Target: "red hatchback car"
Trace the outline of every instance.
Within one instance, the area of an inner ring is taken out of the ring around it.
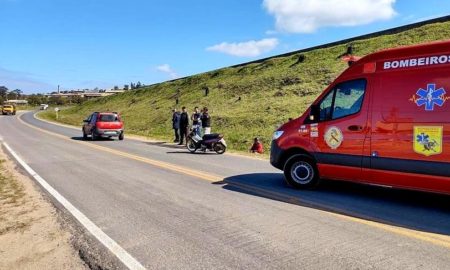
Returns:
[[[123,123],[119,114],[115,112],[93,112],[88,118],[83,121],[84,123],[82,129],[83,135],[83,139],[87,139],[90,134],[92,140],[103,137],[111,138],[112,137],[118,137],[119,141],[124,139],[124,127]]]

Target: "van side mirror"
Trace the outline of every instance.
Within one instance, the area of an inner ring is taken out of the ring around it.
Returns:
[[[320,109],[319,105],[311,105],[310,113],[309,118],[309,122],[317,122],[319,118],[320,110]]]
[[[83,121],[84,123],[88,123],[90,121],[88,119],[84,119]]]

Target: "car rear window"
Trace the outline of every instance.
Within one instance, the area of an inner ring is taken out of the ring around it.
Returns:
[[[100,116],[99,121],[102,122],[114,122],[119,121],[118,118],[118,116],[114,114],[103,114],[101,115]]]
[[[4,108],[8,108],[9,109],[13,107],[10,105],[5,105]]]

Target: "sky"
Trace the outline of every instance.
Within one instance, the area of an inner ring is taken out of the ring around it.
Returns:
[[[93,88],[97,87],[107,89],[139,81],[145,84],[151,84],[204,72],[228,66],[386,29],[442,16],[450,15],[450,1],[445,0],[228,0],[30,0],[0,0],[0,85],[4,85],[11,90],[18,88],[27,93],[45,93],[55,91],[59,84],[62,90]]]

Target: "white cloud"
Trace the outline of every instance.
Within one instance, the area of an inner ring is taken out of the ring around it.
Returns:
[[[178,78],[178,74],[171,68],[169,64],[162,64],[164,65],[157,66],[156,69],[157,70],[161,72],[165,73],[169,75],[171,79],[175,79]]]
[[[351,26],[367,24],[379,20],[386,20],[391,18],[397,14],[393,6],[396,0],[264,0],[263,5],[267,12],[275,17],[277,30],[285,32],[298,33],[311,33],[322,27],[331,26]]]
[[[211,51],[221,52],[227,54],[235,56],[246,57],[255,57],[272,50],[279,44],[278,39],[274,38],[268,38],[257,41],[253,40],[245,42],[235,43],[230,43],[224,42],[207,48],[206,50]]]

